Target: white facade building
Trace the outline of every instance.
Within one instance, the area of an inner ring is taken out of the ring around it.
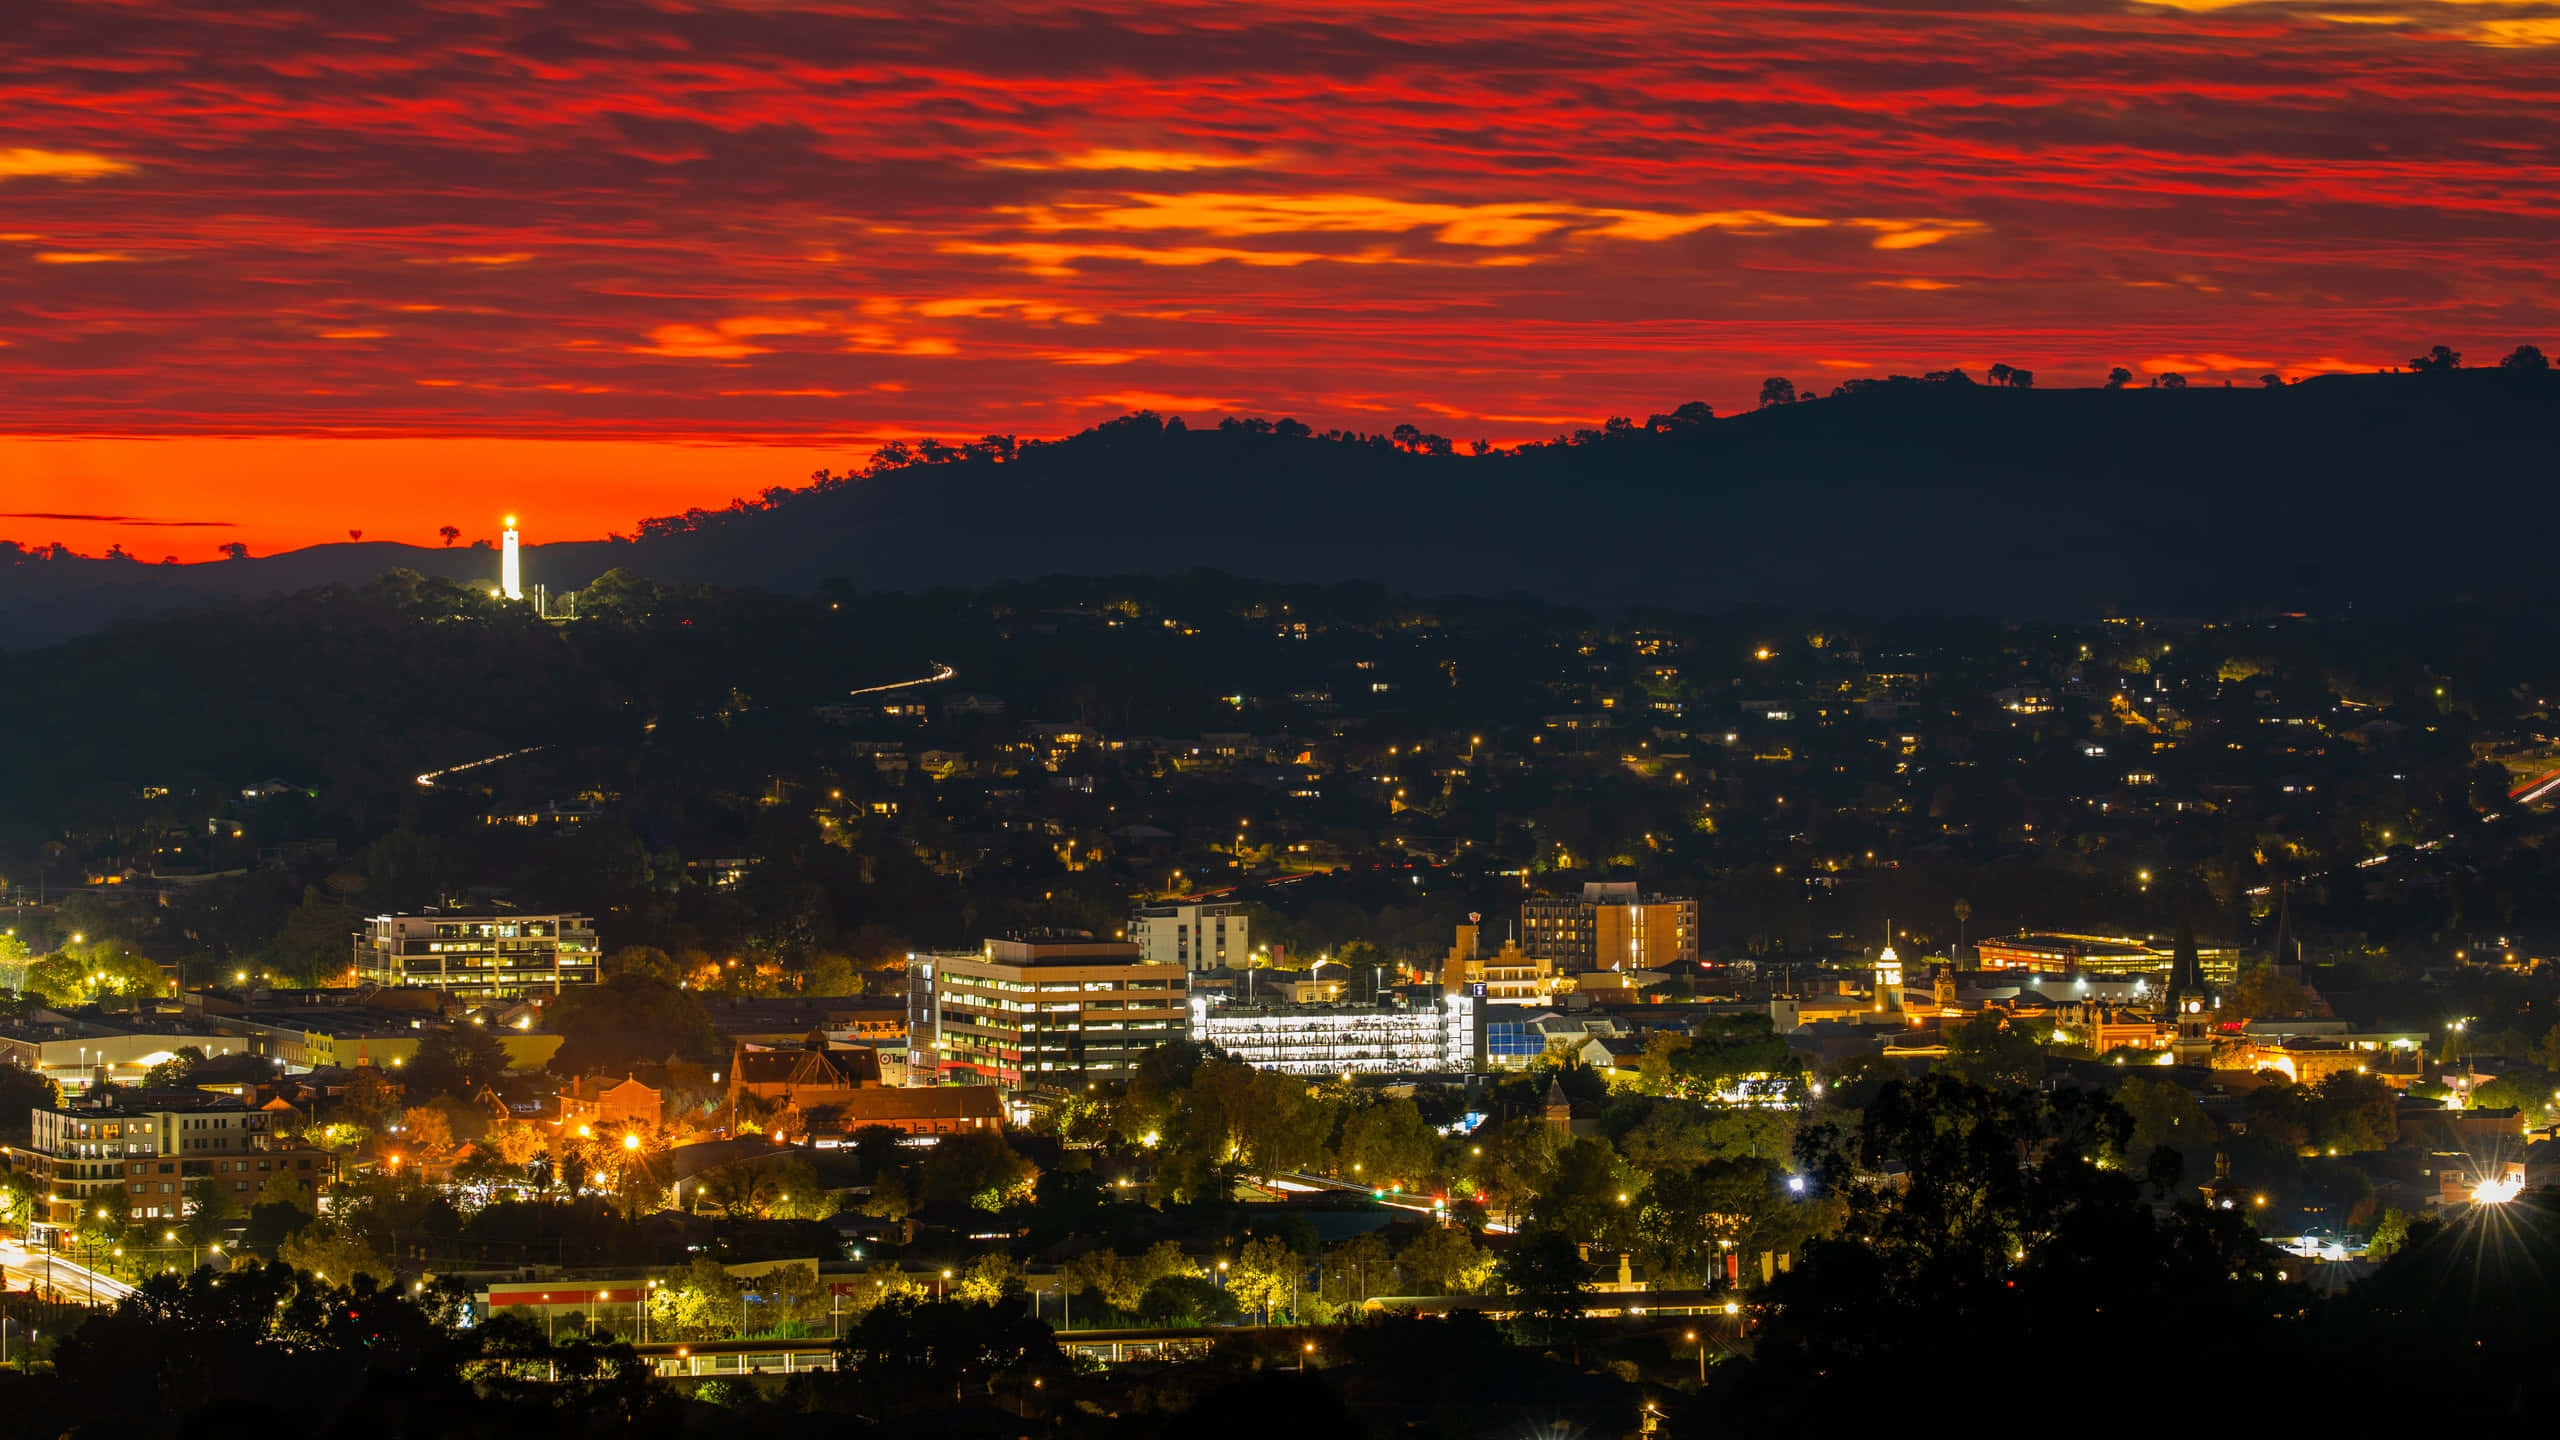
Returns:
[[[1192,1039],[1258,1068],[1303,1076],[1447,1073],[1473,1069],[1477,1059],[1477,1010],[1481,1002],[1465,995],[1439,995],[1413,1004],[1396,997],[1379,1004],[1297,1005],[1222,1003],[1207,994],[1195,994],[1190,1001]]]
[[[1128,940],[1138,946],[1145,961],[1151,964],[1180,964],[1192,972],[1227,966],[1242,969],[1250,963],[1251,949],[1247,916],[1242,903],[1183,903],[1142,907],[1134,912],[1128,924]]]

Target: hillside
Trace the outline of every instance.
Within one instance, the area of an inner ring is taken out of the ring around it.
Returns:
[[[1482,457],[1410,453],[1385,444],[1122,421],[1017,456],[907,466],[761,510],[717,512],[692,528],[641,539],[532,547],[526,576],[565,590],[617,566],[666,580],[805,590],[836,577],[866,589],[910,590],[1053,574],[1171,573],[1200,567],[1289,581],[1373,580],[1424,594],[1524,591],[1578,603],[1722,608],[1754,603],[2025,618],[2085,615],[2111,608],[2196,614],[2272,609],[2399,608],[2460,597],[2538,602],[2549,588],[2509,541],[2560,520],[2541,472],[2560,407],[2560,376],[2477,371],[2453,374],[2332,377],[2280,389],[2018,390],[1906,383],[1660,431],[1638,428]],[[488,578],[494,554],[365,543],[187,567],[33,557],[0,571],[0,617],[13,645],[37,643],[168,606],[364,579],[397,565],[464,581]]]

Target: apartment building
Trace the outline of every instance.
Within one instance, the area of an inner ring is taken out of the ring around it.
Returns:
[[[1559,973],[1655,970],[1678,961],[1697,961],[1698,903],[1695,899],[1643,894],[1634,882],[1595,882],[1586,884],[1578,897],[1530,897],[1523,902],[1521,949],[1531,957],[1551,962]]]
[[[1231,902],[1183,903],[1141,907],[1131,915],[1127,936],[1148,963],[1180,965],[1191,971],[1247,966],[1251,952],[1248,918],[1243,904]]]
[[[334,1173],[330,1152],[278,1140],[272,1129],[282,1109],[254,1109],[237,1097],[196,1091],[123,1092],[32,1109],[29,1144],[4,1147],[9,1167],[32,1175],[42,1190],[38,1231],[55,1232],[73,1227],[83,1215],[121,1207],[128,1223],[182,1218],[209,1189],[220,1188],[244,1211],[272,1176],[289,1173],[319,1193]]]
[[[493,999],[543,993],[597,982],[598,940],[591,921],[583,915],[471,914],[430,910],[418,915],[376,915],[355,935],[352,966],[359,983],[395,987],[428,987],[472,999]]]

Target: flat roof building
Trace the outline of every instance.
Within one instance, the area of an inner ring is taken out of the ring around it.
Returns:
[[[1180,965],[1192,971],[1248,964],[1251,949],[1245,905],[1236,902],[1184,903],[1139,907],[1128,923],[1128,937],[1148,963]]]
[[[1147,1050],[1187,1033],[1187,968],[1178,964],[1149,962],[1134,944],[1086,939],[988,940],[977,956],[936,956],[933,991],[938,1069],[945,1078],[975,1078],[1007,1090],[1077,1090],[1093,1079],[1123,1079]]]
[[[306,1183],[315,1195],[325,1188],[335,1162],[327,1151],[280,1142],[273,1133],[281,1102],[255,1109],[237,1097],[189,1090],[129,1092],[32,1109],[30,1143],[5,1148],[10,1168],[29,1173],[43,1190],[36,1242],[75,1226],[84,1214],[121,1208],[126,1222],[181,1219],[207,1188],[222,1188],[245,1211],[270,1177],[285,1172]]]
[[[1597,970],[1646,971],[1697,958],[1698,902],[1694,899],[1642,894],[1634,882],[1591,882],[1575,897],[1530,897],[1523,902],[1521,949],[1532,958],[1550,962],[1560,974],[1575,974]]]
[[[503,998],[596,983],[598,940],[589,917],[573,914],[473,914],[431,911],[415,915],[383,915],[370,918],[354,940],[352,968],[359,984],[432,988],[475,999]]]
[[[1220,1002],[1205,994],[1191,996],[1190,1038],[1257,1068],[1304,1076],[1458,1073],[1482,1067],[1483,1003],[1466,994],[1449,994],[1428,986],[1405,988],[1374,1004],[1300,1004]]]

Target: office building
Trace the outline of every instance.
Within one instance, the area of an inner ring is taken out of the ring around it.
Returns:
[[[1086,939],[988,940],[979,955],[937,958],[933,978],[938,1069],[943,1078],[972,1077],[1007,1090],[1079,1090],[1090,1080],[1124,1078],[1146,1051],[1186,1033],[1188,971],[1179,964],[1148,963],[1134,944]]]
[[[1148,963],[1180,965],[1194,972],[1227,966],[1246,967],[1251,953],[1247,915],[1242,903],[1219,903],[1183,903],[1142,907],[1134,912],[1128,924],[1128,937]]]
[[[598,940],[590,920],[583,915],[471,914],[430,910],[420,915],[376,915],[355,936],[353,966],[358,983],[396,987],[427,987],[475,1000],[544,993],[597,982]]]
[[[1521,949],[1533,958],[1550,961],[1561,974],[1575,974],[1598,970],[1628,971],[1657,970],[1675,962],[1697,960],[1698,906],[1696,900],[1643,894],[1634,882],[1595,882],[1586,884],[1578,897],[1531,897],[1523,902]]]
[[[1254,1067],[1303,1076],[1451,1073],[1482,1068],[1483,1003],[1466,994],[1450,994],[1427,986],[1399,988],[1375,1004],[1299,1004],[1222,1002],[1204,993],[1191,997],[1191,1038]]]

